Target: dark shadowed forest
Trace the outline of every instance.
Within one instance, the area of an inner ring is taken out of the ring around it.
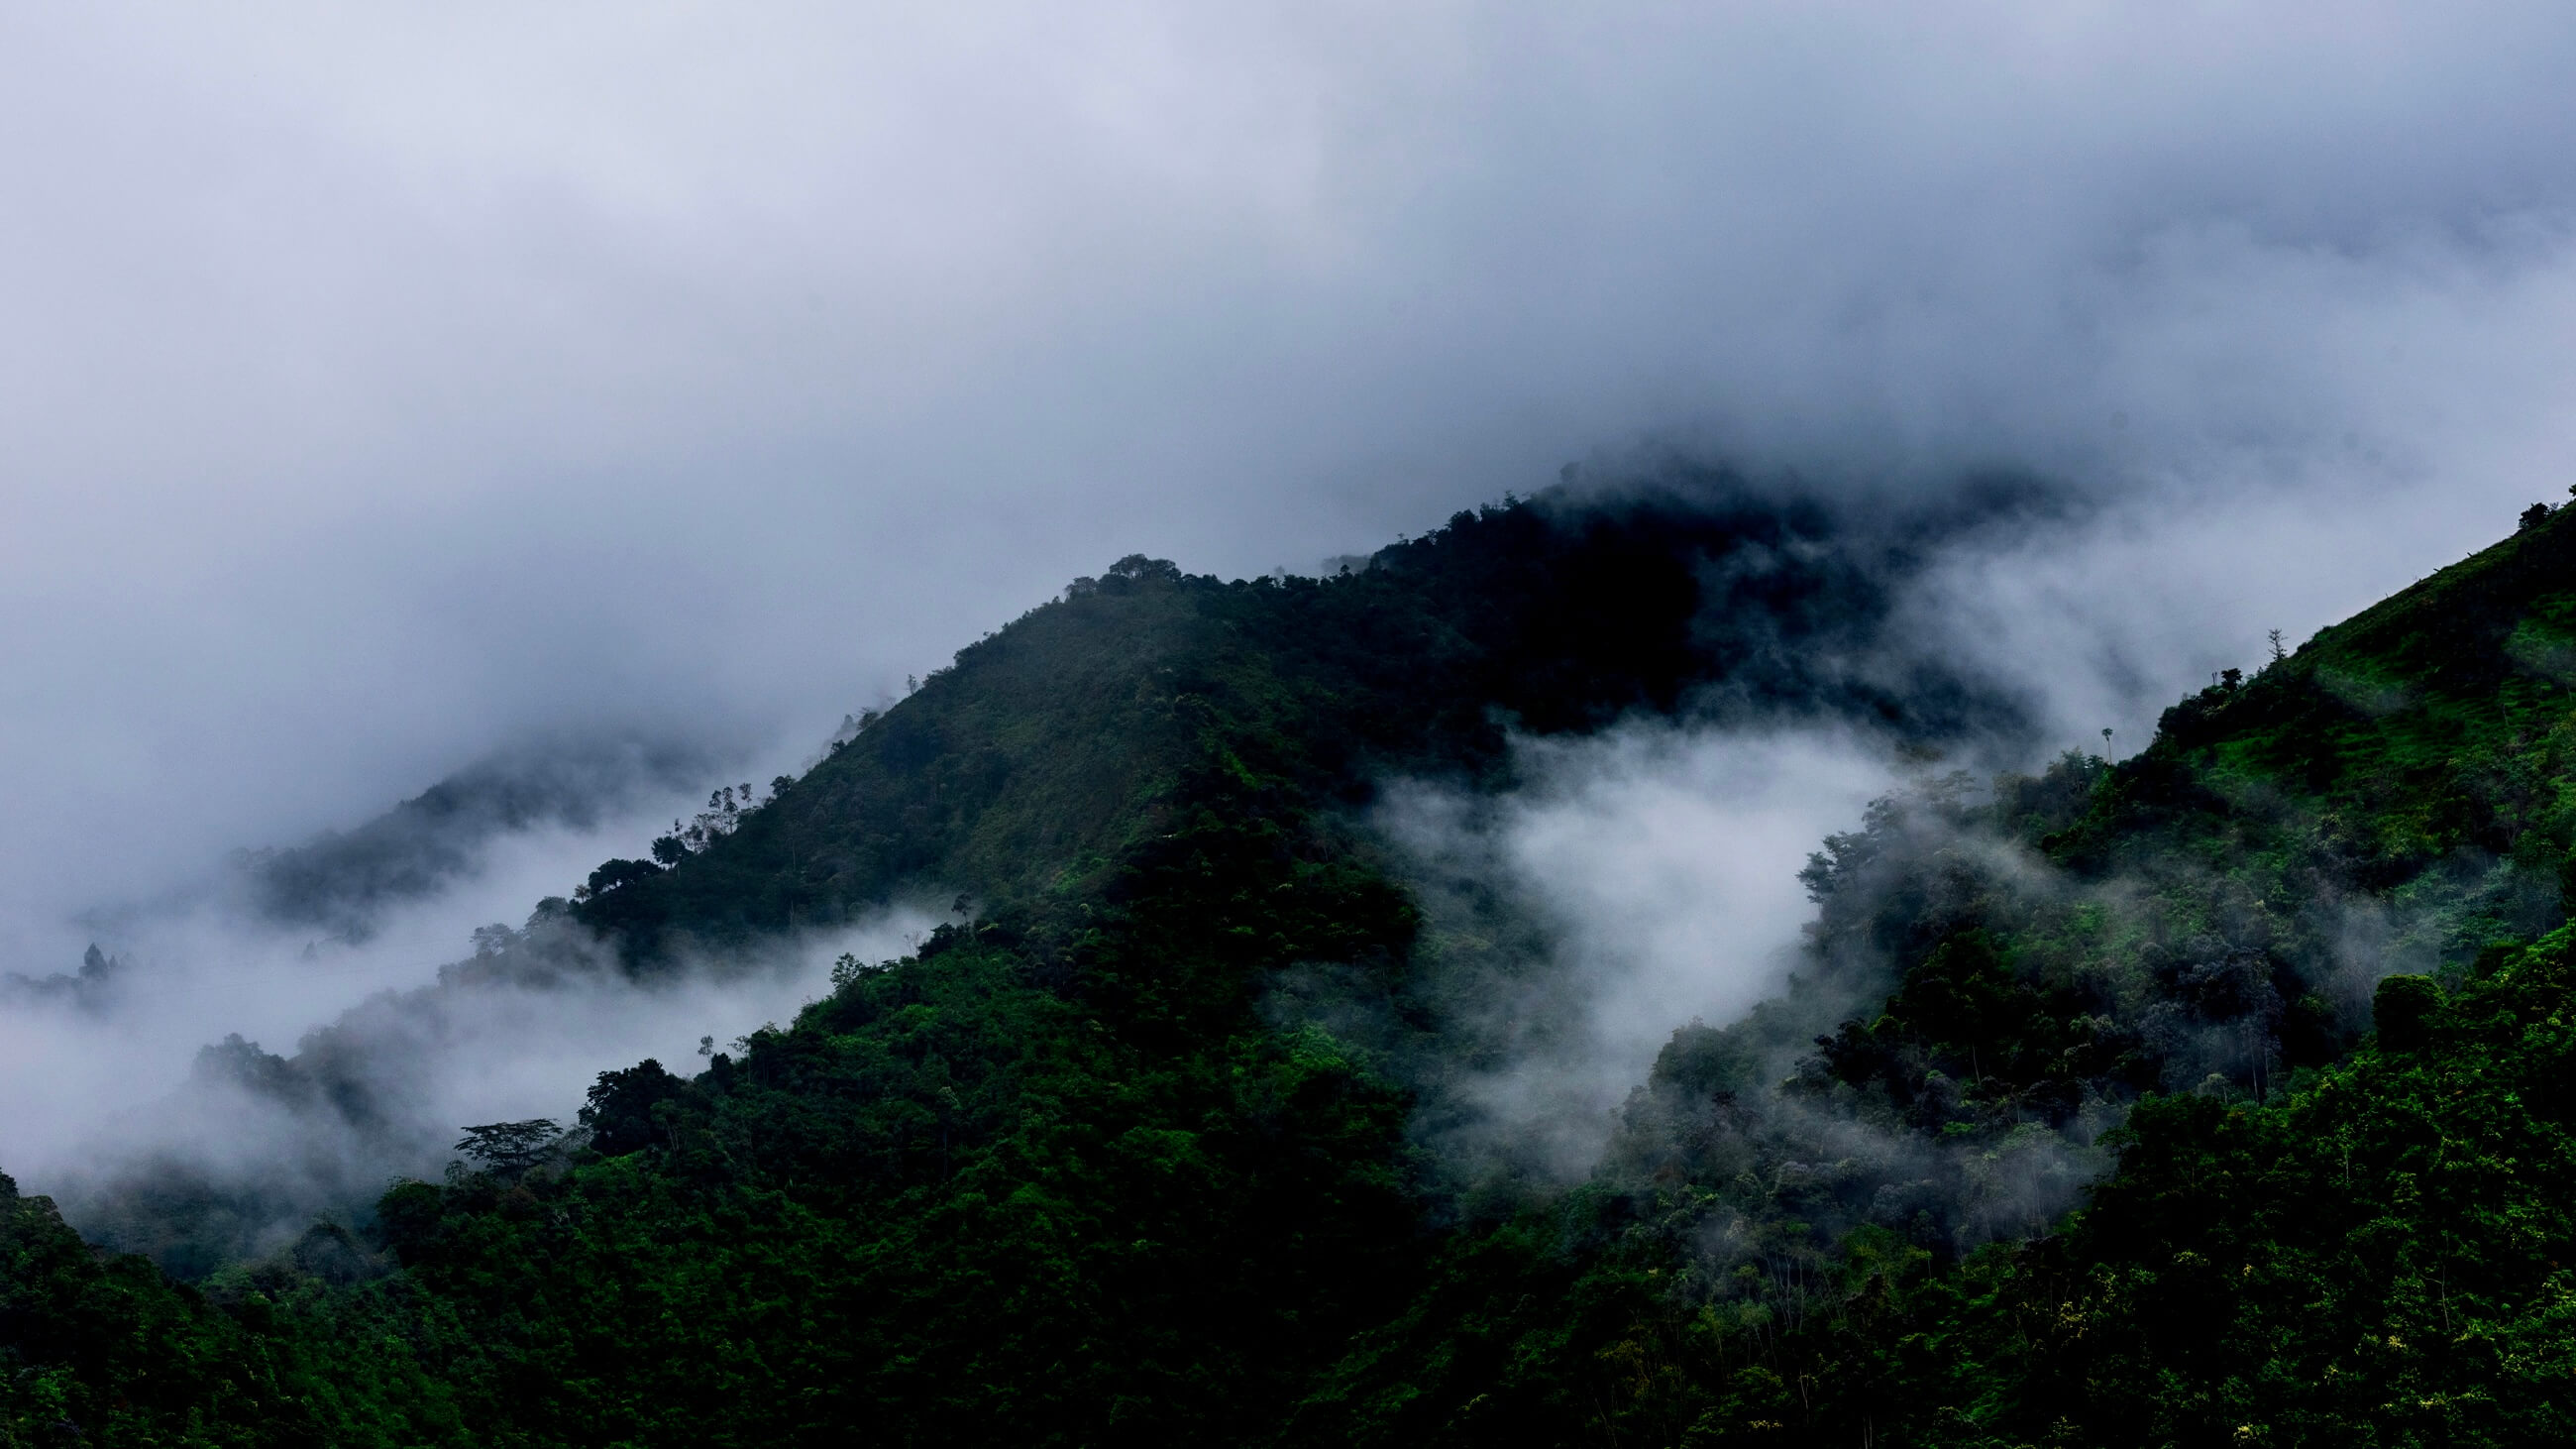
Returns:
[[[965,648],[898,703],[860,714],[808,772],[739,788],[497,928],[422,996],[571,973],[656,977],[935,894],[946,917],[899,958],[845,957],[802,1013],[689,1061],[624,1065],[546,1120],[458,1124],[452,1167],[326,1214],[274,1251],[205,1229],[248,1212],[205,1184],[131,1184],[118,1217],[160,1260],[88,1246],[50,1202],[0,1178],[0,1444],[1853,1445],[2548,1444],[2576,1438],[2576,935],[2576,514],[2537,507],[2498,545],[2173,704],[2147,746],[2117,761],[2041,739],[2032,702],[1899,628],[1903,591],[1946,543],[2045,525],[2065,501],[2009,479],[1927,512],[1757,498],[1715,478],[1659,490],[1504,501],[1323,577],[1222,580],[1132,556]],[[1784,986],[1739,1020],[1679,1023],[1579,1177],[1451,1146],[1485,1105],[1465,1084],[1519,1048],[1483,1003],[1564,999],[1544,923],[1506,889],[1437,888],[1371,811],[1399,780],[1491,798],[1516,788],[1526,740],[1581,739],[1642,718],[1702,731],[1834,725],[1902,763],[1905,783],[1799,862],[1814,912]],[[316,880],[344,873],[361,901],[445,868],[441,831],[564,806],[503,780],[316,849],[255,862],[274,907],[343,929]],[[282,1054],[213,1045],[200,1070],[364,1126],[371,1104],[356,1019]]]

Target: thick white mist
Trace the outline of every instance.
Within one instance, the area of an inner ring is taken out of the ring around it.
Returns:
[[[547,828],[498,837],[482,847],[478,868],[438,895],[388,909],[375,933],[359,945],[260,921],[213,895],[162,912],[129,916],[107,942],[126,964],[95,1005],[37,1001],[0,1006],[0,1168],[40,1192],[150,1158],[174,1159],[223,1177],[280,1173],[317,1182],[319,1192],[400,1172],[435,1174],[459,1125],[550,1116],[568,1124],[595,1074],[653,1055],[683,1074],[695,1070],[701,1037],[723,1043],[794,1012],[828,990],[830,963],[845,950],[873,960],[902,954],[931,921],[924,913],[898,911],[846,931],[806,935],[732,958],[698,957],[651,983],[636,983],[601,958],[546,984],[488,982],[430,992],[443,965],[471,957],[476,926],[520,923],[540,897],[564,894],[604,857],[633,854],[691,801],[656,799],[587,830]],[[289,1112],[191,1074],[198,1050],[236,1033],[278,1056],[293,1057],[317,1030],[335,1026],[346,1042],[366,1049],[368,1077],[388,1106],[378,1129],[358,1133],[322,1114]]]
[[[1479,1023],[1490,1039],[1505,1043],[1505,1066],[1465,1085],[1513,1156],[1531,1155],[1567,1176],[1587,1171],[1607,1137],[1614,1113],[1676,1028],[1694,1019],[1721,1025],[1782,986],[1812,909],[1796,873],[1828,832],[1856,827],[1867,802],[1896,784],[1901,768],[1887,744],[1844,729],[1730,730],[1634,722],[1587,738],[1515,741],[1514,759],[1524,785],[1491,802],[1415,784],[1390,789],[1377,821],[1431,875],[1491,887],[1536,915],[1552,958],[1538,971],[1476,984],[1477,1010],[1524,1018]]]
[[[1898,776],[1887,748],[1842,731],[1755,733],[1630,726],[1587,740],[1524,742],[1520,760],[1541,782],[1503,812],[1504,857],[1517,880],[1559,927],[1569,961],[1598,984],[1591,1023],[1611,1069],[1632,1084],[1676,1025],[1694,1018],[1730,1020],[1779,987],[1803,925],[1814,912],[1795,874],[1829,831],[1855,827],[1868,800],[1887,791]]]

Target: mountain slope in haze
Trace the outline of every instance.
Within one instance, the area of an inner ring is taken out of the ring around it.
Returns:
[[[1134,559],[976,646],[801,780],[663,871],[612,861],[569,915],[545,921],[480,969],[528,970],[557,931],[599,932],[649,974],[673,953],[841,919],[924,883],[973,892],[980,915],[883,971],[853,963],[844,990],[784,1032],[758,1034],[684,1089],[657,1072],[593,1105],[645,1153],[576,1176],[591,1232],[539,1245],[477,1209],[484,1186],[406,1190],[385,1202],[386,1228],[409,1273],[475,1322],[535,1295],[560,1304],[575,1358],[604,1353],[633,1376],[614,1405],[568,1393],[565,1361],[500,1340],[439,1343],[443,1374],[546,1434],[604,1422],[649,1439],[764,1404],[738,1434],[768,1443],[817,1423],[867,1421],[927,1443],[1046,1423],[1065,1436],[1243,1437],[1283,1412],[1302,1377],[1406,1279],[1420,1231],[1402,1094],[1323,1033],[1283,1028],[1260,1009],[1270,972],[1316,960],[1401,977],[1415,933],[1414,911],[1350,813],[1381,769],[1499,772],[1508,729],[1581,729],[1636,709],[1857,714],[1926,740],[2011,716],[2009,703],[1929,672],[1873,678],[1875,633],[1910,555],[1866,535],[1837,539],[1824,515],[1664,500],[1565,510],[1519,505],[1471,515],[1344,578],[1223,583]],[[776,1284],[837,1284],[798,1306],[805,1357],[708,1378],[723,1345],[781,1331],[732,1294],[749,1263],[772,1263]],[[639,1312],[620,1287],[648,1260],[655,1293],[725,1286],[629,1339]],[[542,1282],[489,1271],[496,1260],[523,1262]]]
[[[2567,895],[2576,830],[2576,702],[2557,642],[2576,597],[2576,515],[2539,511],[2516,536],[2169,710],[2148,750],[2117,765],[2070,755],[2036,778],[1938,782],[1876,806],[1864,829],[1828,840],[1806,874],[1819,905],[1808,965],[1787,994],[1730,1027],[1677,1032],[1592,1186],[1565,1203],[1452,1243],[1425,1294],[1339,1366],[1307,1408],[1324,1442],[1710,1442],[1783,1436],[1924,1444],[2547,1443],[2565,1438],[2570,1176]]]
[[[728,786],[697,821],[540,908],[523,929],[487,928],[435,988],[358,1010],[284,1059],[246,1042],[207,1054],[198,1076],[307,1126],[307,1138],[356,1144],[368,1164],[419,1154],[421,1131],[404,1085],[417,1040],[441,1040],[479,989],[603,988],[603,940],[641,978],[737,966],[805,933],[870,920],[893,901],[972,901],[989,922],[1009,920],[1059,964],[1074,911],[1096,907],[1115,869],[1178,818],[1206,779],[1261,780],[1261,807],[1299,817],[1357,807],[1390,769],[1500,780],[1510,731],[1577,731],[1638,710],[1740,718],[1845,718],[1923,744],[2017,729],[2014,701],[1940,664],[1908,659],[1885,639],[1895,590],[1944,538],[2019,524],[2050,501],[2030,488],[1998,484],[1948,512],[1854,524],[1822,509],[1743,501],[1714,479],[1690,494],[1645,495],[1575,508],[1556,501],[1462,514],[1437,535],[1385,550],[1356,574],[1224,582],[1133,558],[967,649],[908,700],[867,721],[801,780],[774,782],[766,804]],[[177,1269],[199,1272],[320,1210],[346,1218],[366,1204],[312,1196],[351,1175],[316,1161],[300,1174],[202,1170],[157,1157],[82,1195],[81,1220]],[[372,827],[345,839],[418,834]]]
[[[1592,729],[1631,711],[1855,717],[1928,741],[2019,729],[2018,701],[1956,671],[1889,651],[1881,637],[1898,587],[1948,537],[2010,522],[2046,500],[1998,483],[1979,506],[1863,527],[1820,508],[1654,496],[1578,507],[1554,501],[1460,513],[1439,533],[1383,550],[1356,574],[1221,581],[1134,557],[974,645],[682,871],[633,874],[575,914],[647,957],[672,933],[707,941],[845,917],[914,884],[967,890],[992,906],[1036,906],[1054,893],[1080,889],[1184,801],[1182,772],[1190,763],[1241,769],[1322,804],[1359,800],[1385,771],[1428,770],[1486,778],[1502,766],[1507,729],[1546,734]]]
[[[216,1299],[168,1280],[144,1257],[101,1255],[64,1224],[47,1198],[22,1196],[14,1180],[0,1174],[0,1445],[19,1446],[168,1443],[385,1445],[460,1442],[458,1420],[442,1386],[428,1380],[386,1320],[368,1321],[365,1304],[330,1297],[330,1284],[350,1282],[350,1266],[368,1255],[344,1234],[318,1233],[277,1265],[219,1287]]]
[[[611,1145],[646,1145],[643,1158],[584,1177],[587,1192],[647,1166],[607,1254],[669,1253],[653,1292],[735,1282],[742,1255],[771,1253],[842,1285],[843,1327],[806,1336],[842,1360],[890,1332],[877,1374],[831,1371],[835,1413],[911,1422],[924,1438],[967,1431],[1020,1393],[1075,1430],[1091,1415],[1229,1436],[1287,1403],[1297,1377],[1401,1279],[1417,1235],[1402,1095],[1318,1033],[1280,1029],[1258,1009],[1270,970],[1319,959],[1400,975],[1414,913],[1348,811],[1383,767],[1498,775],[1508,729],[1583,729],[1635,709],[1859,714],[1904,737],[1933,740],[2012,720],[2011,702],[1957,678],[1880,657],[1878,633],[1923,537],[2010,519],[2028,500],[2001,492],[1983,510],[1878,533],[1840,528],[1824,511],[1658,497],[1593,506],[1517,504],[1470,514],[1339,579],[1222,583],[1133,559],[978,645],[777,797],[655,865],[612,861],[576,908],[549,908],[451,973],[439,992],[586,968],[595,932],[642,974],[674,969],[675,956],[864,913],[905,890],[971,891],[983,914],[890,971],[853,970],[841,995],[681,1088],[656,1067],[594,1105]],[[386,1200],[382,1222],[410,1266],[399,1282],[456,1292],[422,1328],[421,1348],[475,1401],[571,1436],[604,1413],[648,1436],[758,1401],[812,1423],[814,1363],[775,1364],[742,1381],[705,1378],[723,1343],[760,1341],[730,1294],[680,1314],[594,1301],[596,1261],[534,1251],[564,1325],[655,1321],[667,1341],[618,1345],[608,1358],[654,1383],[611,1409],[562,1396],[561,1365],[507,1334],[442,1337],[439,1324],[525,1317],[525,1292],[484,1272],[446,1225],[491,1178],[474,1178],[426,1224],[418,1192]],[[262,1058],[259,1081],[299,1100],[365,1110],[382,1085],[352,1075],[361,1039],[326,1030],[291,1059]],[[987,1343],[973,1318],[922,1306],[974,1301],[968,1283],[1011,1283],[1020,1335]],[[969,1202],[1047,1205],[1048,1244],[962,1209]],[[662,1170],[704,1140],[726,1166],[676,1198]],[[895,1264],[905,1289],[848,1280],[848,1264]],[[694,1270],[710,1213],[758,1227],[720,1235]],[[494,1199],[504,1209],[555,1178],[540,1174]],[[952,1202],[949,1189],[971,1175],[997,1186]],[[663,1118],[704,1111],[698,1134]],[[504,1295],[466,1308],[474,1283]]]
[[[2572,1324],[2566,912],[2571,720],[2561,642],[2576,599],[2576,518],[2543,513],[2513,539],[2170,711],[2150,748],[2119,765],[2069,755],[2034,777],[1926,778],[1809,863],[1818,920],[1791,987],[1738,1024],[1678,1030],[1590,1182],[1459,1182],[1410,1128],[1443,1088],[1414,1064],[1477,1047],[1451,1010],[1457,940],[1472,932],[1363,821],[1371,788],[1396,773],[1508,788],[1511,732],[1580,733],[1631,715],[1860,721],[1918,749],[2016,736],[2010,698],[1909,655],[1887,632],[1895,594],[1939,530],[2011,525],[2032,500],[1872,530],[1817,510],[1668,495],[1489,508],[1333,580],[1218,582],[1135,559],[985,640],[768,802],[600,874],[454,975],[539,973],[599,940],[639,976],[928,890],[969,907],[899,962],[845,961],[831,995],[683,1077],[649,1062],[601,1076],[576,1136],[508,1145],[384,1197],[367,1244],[225,1268],[197,1298],[145,1276],[166,1323],[328,1363],[343,1422],[489,1443],[2101,1443],[2533,1443],[2559,1440]],[[138,1367],[67,1355],[15,1318],[0,1329],[15,1364],[113,1404]],[[1278,989],[1322,966],[1380,1025],[1366,1040]],[[285,1413],[225,1418],[222,1442],[288,1442],[313,1432]],[[328,1082],[330,1035],[276,1070]],[[63,1435],[13,1399],[13,1434]],[[66,1258],[25,1281],[78,1285]]]
[[[296,847],[242,852],[233,862],[251,910],[281,924],[312,927],[353,943],[370,937],[387,908],[428,896],[473,872],[482,847],[498,835],[551,825],[592,829],[605,812],[625,808],[640,796],[683,788],[709,772],[703,750],[631,737],[533,743],[478,762],[351,831],[327,833]]]

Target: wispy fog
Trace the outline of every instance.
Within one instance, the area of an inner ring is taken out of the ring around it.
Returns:
[[[88,1148],[99,1128],[157,1101],[187,1083],[197,1050],[233,1033],[290,1056],[300,1038],[372,995],[429,985],[440,966],[472,955],[471,930],[496,921],[516,926],[542,896],[561,894],[607,854],[633,850],[634,833],[658,822],[642,815],[594,832],[547,830],[494,841],[477,877],[445,894],[390,913],[362,946],[334,940],[315,928],[283,926],[246,913],[230,900],[214,898],[133,920],[107,942],[120,966],[91,1000],[13,1003],[0,1014],[9,1050],[0,1053],[0,1098],[13,1108],[0,1118],[0,1157],[13,1173],[41,1178]]]
[[[1905,773],[1890,744],[1833,725],[1793,732],[1639,723],[1580,740],[1517,740],[1513,765],[1525,784],[1501,797],[1479,797],[1416,782],[1389,789],[1373,821],[1399,848],[1427,903],[1438,1030],[1448,1039],[1437,1064],[1460,1107],[1452,1149],[1479,1156],[1499,1153],[1568,1177],[1589,1169],[1612,1129],[1613,1114],[1681,1023],[1729,1021],[1784,984],[1812,910],[1796,872],[1826,833],[1848,827]]]
[[[186,1268],[211,1266],[212,1255],[269,1249],[320,1214],[360,1215],[394,1176],[437,1176],[465,1124],[550,1116],[567,1128],[595,1074],[653,1056],[685,1074],[697,1070],[702,1039],[722,1046],[766,1023],[783,1023],[829,989],[830,962],[846,951],[872,961],[902,955],[932,922],[922,911],[896,910],[845,931],[795,937],[733,954],[688,956],[645,981],[620,970],[611,953],[567,932],[515,970],[494,971],[477,929],[518,926],[544,896],[559,896],[606,855],[629,853],[701,800],[663,787],[619,791],[614,809],[585,809],[583,828],[550,817],[462,842],[451,873],[421,892],[371,903],[362,917],[332,906],[311,919],[279,917],[231,878],[192,896],[117,911],[90,970],[13,982],[0,989],[0,1163],[32,1189],[56,1193],[84,1232]]]

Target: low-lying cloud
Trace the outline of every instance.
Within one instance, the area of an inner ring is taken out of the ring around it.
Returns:
[[[82,1230],[115,1246],[155,1252],[174,1268],[200,1271],[226,1256],[272,1249],[320,1216],[361,1217],[392,1178],[438,1175],[462,1126],[548,1116],[568,1127],[595,1075],[653,1056],[684,1075],[697,1069],[702,1038],[722,1045],[765,1024],[784,1022],[830,989],[830,963],[845,951],[873,961],[903,954],[932,921],[923,911],[895,910],[841,932],[796,935],[732,953],[687,953],[645,980],[565,923],[506,971],[493,970],[488,927],[514,928],[544,896],[559,897],[606,855],[631,854],[699,798],[610,770],[611,792],[442,843],[444,872],[415,891],[368,893],[309,914],[284,913],[233,878],[192,897],[119,910],[86,969],[21,980],[0,991],[0,1163],[31,1190],[55,1193]]]
[[[1515,741],[1516,790],[1489,798],[1413,781],[1390,786],[1373,816],[1415,880],[1429,915],[1428,988],[1438,1038],[1423,1069],[1440,1075],[1443,1100],[1426,1125],[1443,1147],[1468,1159],[1507,1159],[1570,1179],[1594,1166],[1624,1101],[1681,1023],[1730,1021],[1781,987],[1797,964],[1802,926],[1813,914],[1796,872],[1819,839],[1850,824],[1903,774],[1894,744],[1843,727],[1750,729],[1634,722],[1593,738]]]

